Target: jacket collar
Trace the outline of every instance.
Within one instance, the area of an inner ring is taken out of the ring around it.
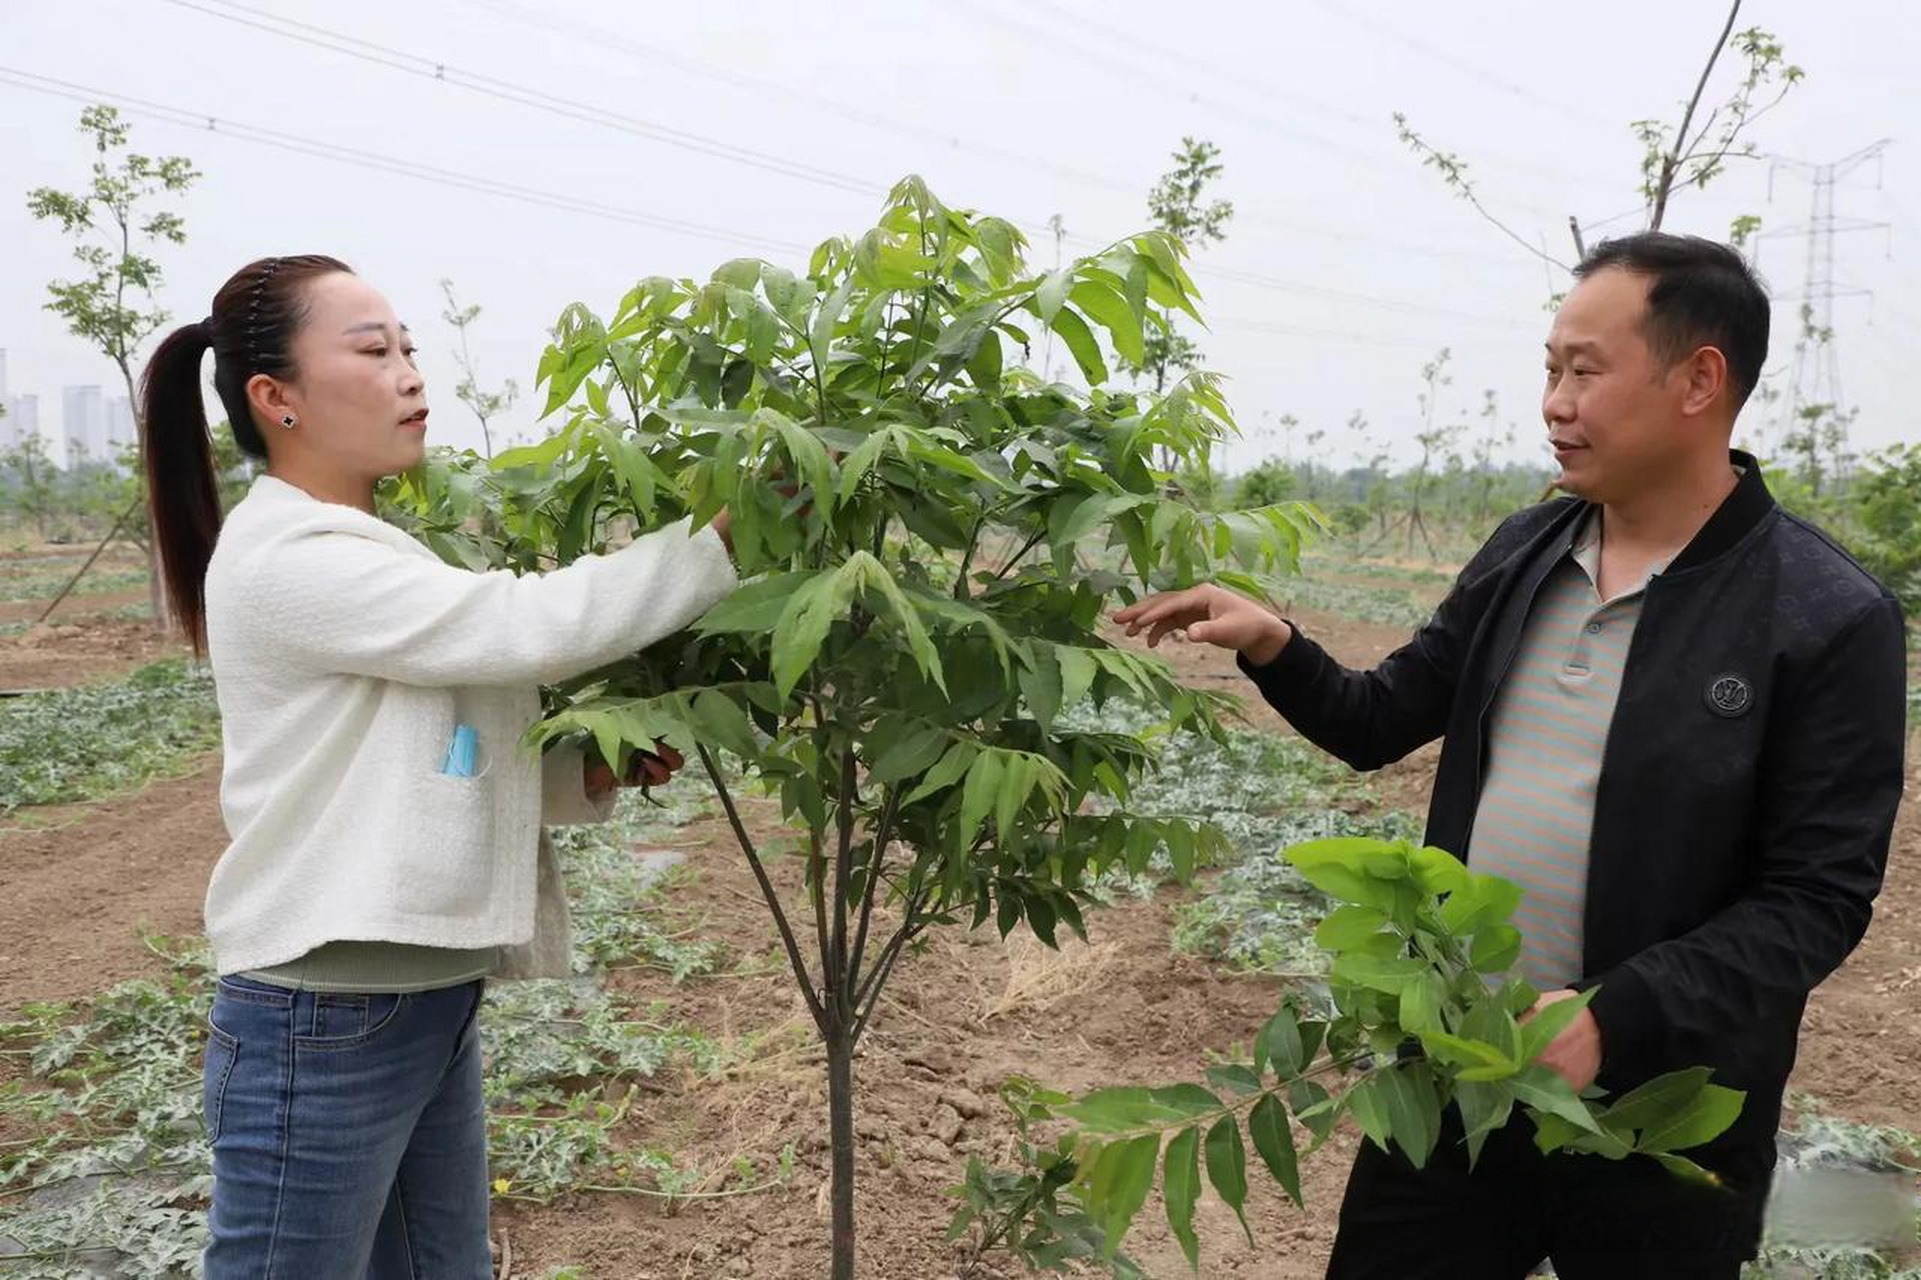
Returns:
[[[1730,449],[1730,462],[1741,472],[1736,486],[1668,568],[1670,573],[1691,569],[1716,558],[1736,545],[1775,508],[1776,504],[1764,480],[1760,463],[1751,454]]]
[[[1739,470],[1738,483],[1693,538],[1662,572],[1669,575],[1691,569],[1715,559],[1739,542],[1777,506],[1762,476],[1761,464],[1748,452],[1729,450],[1730,463]],[[1595,510],[1592,503],[1573,503],[1570,515],[1555,526],[1561,535],[1552,544],[1560,555],[1567,554],[1587,514]]]

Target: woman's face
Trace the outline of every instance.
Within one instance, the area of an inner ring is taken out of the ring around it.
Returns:
[[[413,360],[413,341],[385,298],[356,275],[338,272],[313,279],[306,287],[306,314],[292,342],[293,380],[275,384],[262,429],[271,440],[277,456],[296,453],[303,468],[321,468],[346,480],[374,480],[412,468],[424,455],[427,415],[423,380]],[[279,417],[291,412],[297,425],[286,431]]]

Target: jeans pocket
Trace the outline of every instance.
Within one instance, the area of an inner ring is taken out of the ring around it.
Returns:
[[[318,993],[311,997],[314,1002],[310,1033],[294,1035],[293,1042],[300,1049],[325,1051],[351,1049],[370,1044],[384,1037],[397,1025],[413,997],[404,993],[373,993],[362,995]]]
[[[239,1043],[236,1038],[214,1025],[209,1017],[208,1034],[203,1066],[203,1123],[209,1144],[216,1142],[220,1136],[222,1111],[227,1085],[236,1065]]]

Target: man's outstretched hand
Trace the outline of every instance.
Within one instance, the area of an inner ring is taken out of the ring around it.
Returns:
[[[1114,622],[1126,626],[1130,638],[1147,629],[1150,649],[1171,632],[1184,632],[1187,639],[1241,652],[1256,666],[1264,666],[1276,658],[1293,635],[1291,626],[1255,601],[1210,583],[1180,591],[1159,593],[1115,613]]]

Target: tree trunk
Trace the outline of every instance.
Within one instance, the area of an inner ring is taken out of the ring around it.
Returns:
[[[116,529],[143,505],[148,475],[147,462],[148,441],[141,402],[129,361],[124,355],[116,355],[115,360],[121,372],[128,395],[130,412],[133,416],[138,449],[135,482],[137,496],[133,507],[116,522]],[[148,538],[145,543],[152,624],[156,632],[164,636],[171,631],[166,588],[159,556],[157,538]]]
[[[854,1094],[851,1034],[849,1028],[835,1028],[826,1039],[830,1121],[832,1233],[832,1280],[853,1280],[855,1273],[855,1228],[854,1209],[855,1167]]]

